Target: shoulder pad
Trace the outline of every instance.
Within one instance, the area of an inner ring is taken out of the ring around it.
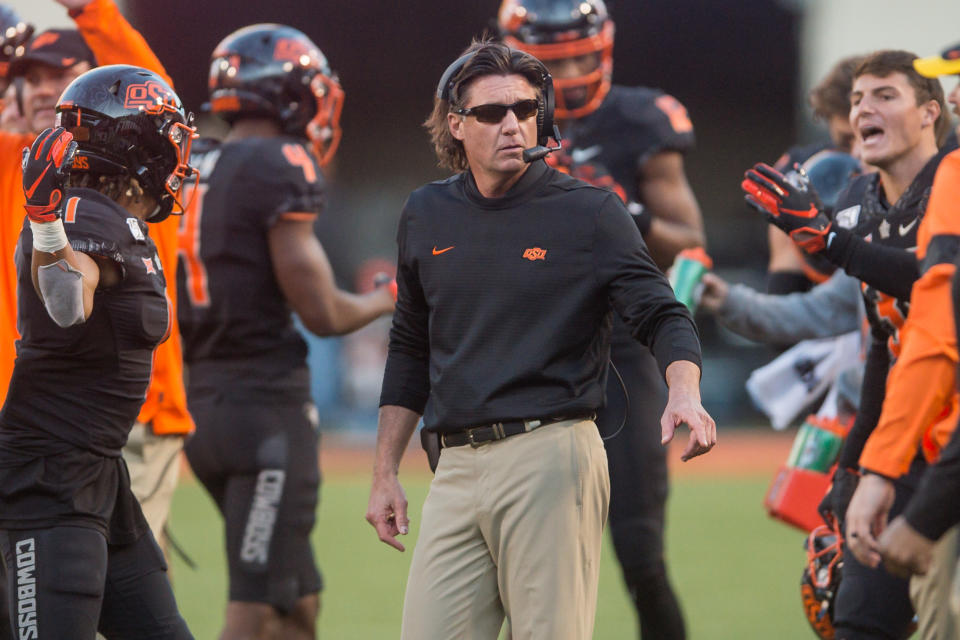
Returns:
[[[90,189],[67,189],[63,216],[64,228],[73,250],[106,257],[119,263],[123,262],[123,247],[137,243],[150,243],[144,228],[146,224],[132,216],[124,209],[100,193]]]

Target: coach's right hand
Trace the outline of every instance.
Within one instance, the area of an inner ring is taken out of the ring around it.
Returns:
[[[409,519],[407,515],[407,509],[408,505],[405,493],[396,475],[392,473],[382,475],[375,475],[371,489],[371,493],[366,514],[366,520],[376,529],[379,539],[383,542],[401,551],[405,551],[405,546],[396,539],[396,535],[406,535],[409,530]]]

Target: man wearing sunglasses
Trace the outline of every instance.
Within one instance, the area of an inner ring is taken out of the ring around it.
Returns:
[[[612,315],[621,315],[635,338],[653,349],[670,392],[662,420],[664,442],[682,422],[692,429],[683,460],[708,452],[716,442],[716,426],[699,402],[700,350],[692,320],[647,252],[640,234],[619,197],[550,168],[542,159],[550,126],[551,77],[538,59],[499,43],[477,42],[444,73],[427,126],[441,165],[460,173],[412,192],[403,210],[399,230],[398,295],[382,392],[376,458],[367,518],[383,542],[404,550],[396,535],[409,532],[406,498],[397,476],[400,459],[422,414],[426,433],[438,436],[442,445],[407,583],[402,639],[496,638],[506,615],[516,638],[584,640],[592,637],[602,532],[609,495],[606,455],[593,416],[603,402]]]
[[[680,250],[705,244],[701,212],[684,173],[684,154],[694,146],[693,128],[682,103],[656,89],[612,85],[614,25],[602,0],[503,0],[498,16],[499,32],[509,46],[520,49],[542,60],[553,76],[557,95],[556,115],[564,138],[564,150],[551,156],[553,162],[580,179],[616,190],[625,201],[657,266],[665,271]],[[677,640],[685,637],[683,615],[666,573],[663,542],[668,487],[666,453],[659,440],[658,419],[666,401],[666,391],[659,379],[655,358],[645,347],[633,340],[624,324],[614,319],[611,361],[625,382],[626,395],[616,374],[608,376],[606,406],[597,415],[601,432],[607,439],[611,481],[610,532],[630,598],[637,612],[642,637]]]

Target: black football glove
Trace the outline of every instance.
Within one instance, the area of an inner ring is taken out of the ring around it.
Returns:
[[[35,222],[51,222],[60,217],[62,206],[64,186],[69,176],[77,146],[72,135],[61,127],[54,129],[45,129],[35,140],[30,148],[24,148],[22,157],[23,187],[26,198],[25,209],[30,219]]]
[[[859,473],[854,470],[838,466],[833,475],[832,484],[818,506],[818,512],[828,525],[832,525],[831,518],[835,519],[837,526],[842,526],[849,505],[857,486],[859,479]]]
[[[809,253],[816,253],[826,248],[826,239],[831,227],[831,220],[825,213],[817,193],[803,173],[792,173],[786,176],[764,163],[759,163],[745,173],[745,177],[741,184],[747,203],[765,215],[769,221],[787,233],[797,245]]]

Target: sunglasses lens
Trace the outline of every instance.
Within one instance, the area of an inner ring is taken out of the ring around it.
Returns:
[[[480,105],[472,108],[471,111],[476,117],[479,122],[486,123],[498,123],[503,120],[509,107],[497,104],[488,104],[486,105]]]
[[[490,104],[480,105],[472,107],[468,110],[470,115],[474,115],[480,123],[498,123],[502,121],[508,110],[512,110],[515,114],[518,120],[525,120],[536,114],[539,108],[539,104],[537,100],[532,99],[520,101],[512,105]]]
[[[519,120],[525,120],[536,114],[539,106],[537,100],[525,100],[514,104],[513,110]]]

